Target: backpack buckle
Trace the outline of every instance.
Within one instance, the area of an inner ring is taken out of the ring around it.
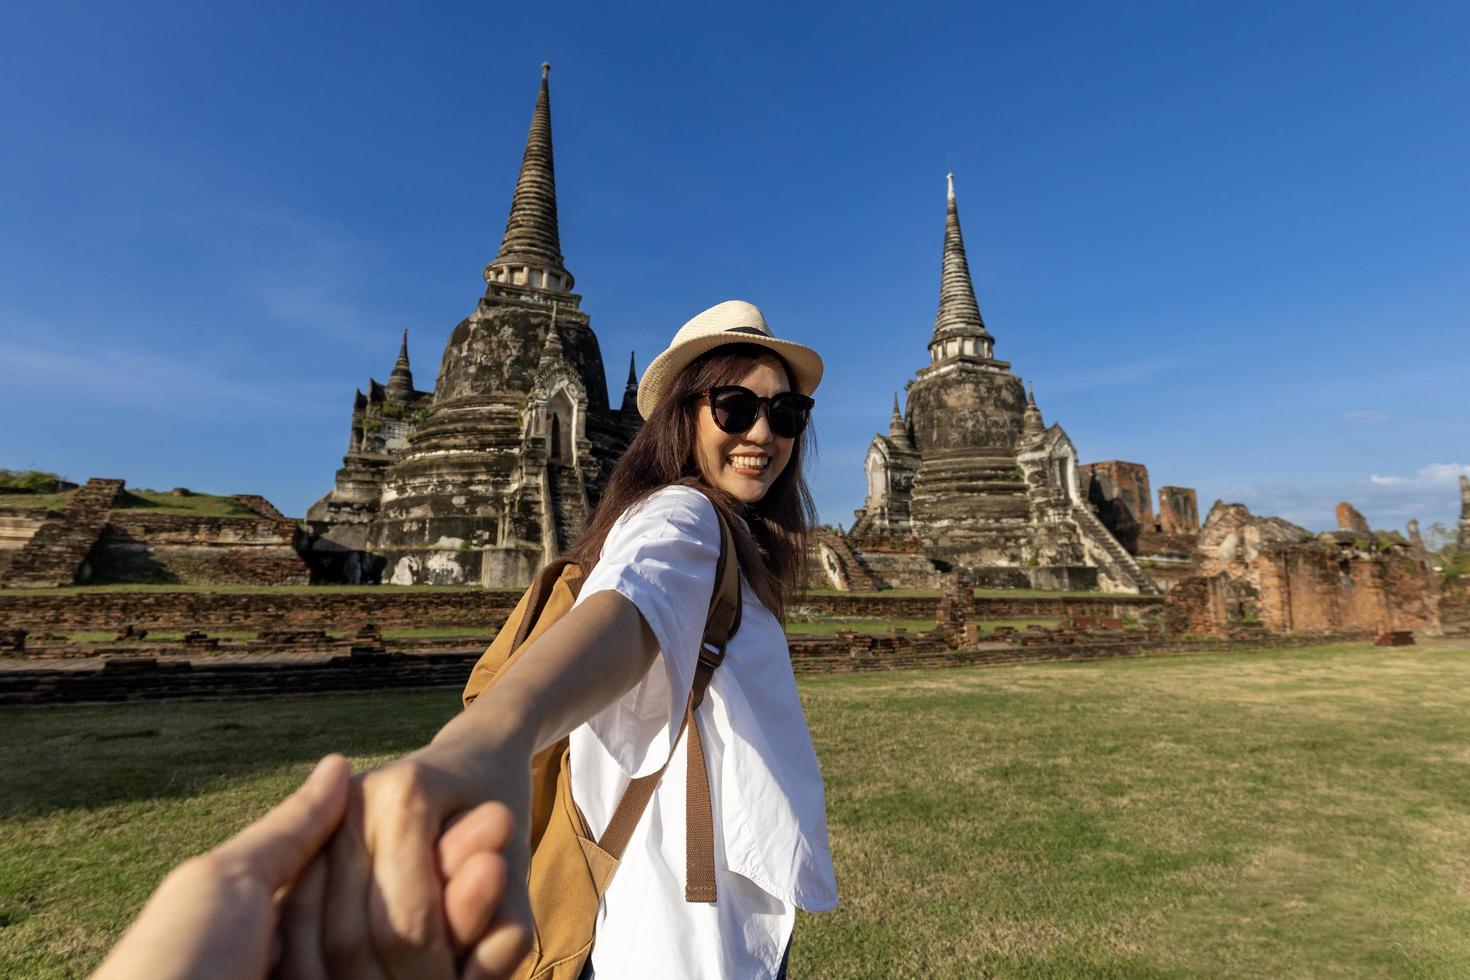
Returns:
[[[724,659],[725,653],[723,644],[717,647],[707,643],[703,643],[700,648],[698,662],[711,668],[718,668]]]

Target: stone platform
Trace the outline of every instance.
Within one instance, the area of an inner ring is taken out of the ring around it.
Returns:
[[[248,630],[289,627],[354,631],[369,623],[386,630],[434,627],[464,627],[470,632],[502,623],[520,597],[519,591],[466,589],[402,590],[389,586],[365,586],[354,590],[254,591],[145,591],[101,590],[31,594],[0,591],[0,630],[19,628],[34,632],[109,631],[132,627],[153,630]],[[1085,595],[976,597],[976,612],[983,619],[1090,617],[1146,619],[1162,611],[1160,597]],[[926,618],[935,615],[941,597],[893,595],[881,593],[815,593],[796,600],[797,609],[835,616],[869,616],[887,619]]]
[[[70,658],[0,657],[0,705],[150,701],[174,698],[227,698],[462,686],[481,651],[479,641],[454,637],[436,652],[406,652],[394,649],[360,649],[345,654],[319,651],[288,653],[203,653],[191,658],[144,656]],[[1063,627],[1017,631],[1001,639],[953,646],[934,633],[840,634],[830,637],[790,637],[793,670],[799,674],[995,665],[1132,656],[1189,654],[1314,645],[1367,639],[1360,636],[1275,636],[1264,634],[1226,638],[1183,640],[1156,631]]]

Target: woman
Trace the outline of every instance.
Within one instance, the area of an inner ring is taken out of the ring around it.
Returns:
[[[572,553],[589,572],[575,606],[423,750],[362,778],[354,787],[343,826],[327,853],[320,945],[286,936],[286,973],[362,976],[452,975],[454,957],[465,954],[483,975],[504,976],[520,958],[530,935],[526,893],[528,764],[533,752],[570,733],[572,793],[597,838],[630,779],[669,766],[628,845],[602,905],[590,967],[597,977],[765,977],[781,975],[797,906],[816,912],[836,905],[836,887],[827,840],[821,779],[797,695],[779,615],[800,571],[813,508],[801,471],[802,438],[823,365],[814,350],[773,337],[757,307],[731,300],[689,320],[644,375],[637,403],[646,423],[611,476],[600,507]],[[684,739],[678,738],[713,584],[720,539],[717,506],[733,529],[743,577],[741,624],[699,710],[715,817],[717,902],[705,904],[684,901]],[[504,853],[509,872],[495,922],[453,920],[453,867],[435,868],[434,843],[448,820],[491,799],[507,804],[517,824]],[[292,933],[299,938],[316,931],[298,918]]]

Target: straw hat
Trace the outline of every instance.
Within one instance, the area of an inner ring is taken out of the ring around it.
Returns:
[[[729,300],[703,311],[684,324],[675,335],[669,347],[650,363],[639,384],[637,402],[640,414],[646,420],[666,393],[672,381],[685,366],[704,353],[719,346],[741,343],[766,347],[782,357],[792,372],[791,383],[797,392],[810,396],[817,389],[823,374],[823,363],[816,351],[804,345],[773,337],[758,307],[742,300]]]

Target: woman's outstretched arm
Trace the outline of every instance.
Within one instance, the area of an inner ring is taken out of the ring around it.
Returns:
[[[287,949],[285,974],[292,975],[294,962],[324,965],[327,975],[358,977],[454,977],[456,957],[469,956],[464,977],[506,977],[529,948],[532,929],[526,885],[529,863],[529,762],[534,753],[572,730],[638,683],[658,655],[658,641],[632,601],[615,591],[601,591],[589,596],[543,634],[463,713],[448,723],[424,749],[354,780],[342,826],[329,848],[326,886],[321,899],[321,949]],[[514,833],[505,847],[507,882],[500,908],[456,921],[444,883],[462,876],[453,854],[436,853],[436,844],[453,817],[491,800],[506,804],[514,818]]]

